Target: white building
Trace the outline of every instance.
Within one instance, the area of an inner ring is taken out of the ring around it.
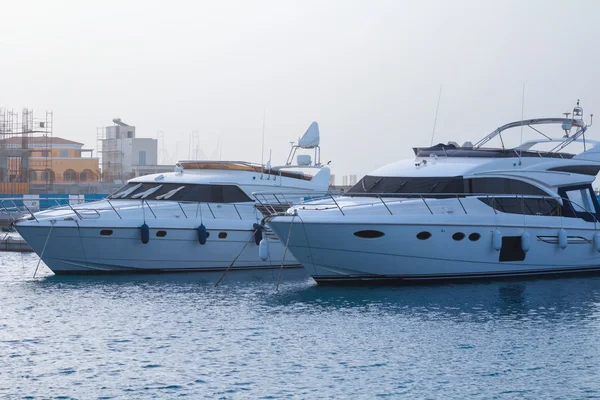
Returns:
[[[136,138],[135,126],[131,126],[121,121],[120,117],[113,119],[115,125],[104,128],[103,136],[100,140],[101,168],[104,181],[118,181],[130,179],[137,176],[159,172],[172,171],[173,166],[158,165],[158,140],[149,138]]]

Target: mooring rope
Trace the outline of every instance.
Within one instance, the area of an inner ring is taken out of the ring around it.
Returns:
[[[217,287],[222,280],[239,257],[242,253],[248,244],[254,237],[258,229],[256,229],[244,245],[240,251],[236,256],[231,263],[224,272],[217,282],[216,281],[215,287]]]
[[[294,221],[295,218],[297,214],[294,214],[291,221],[287,239],[286,240],[286,244],[284,250],[284,252],[281,265],[279,272],[276,288],[277,292],[280,284],[282,270],[284,265],[285,259],[287,252],[288,247]]]
[[[82,247],[82,251],[86,265],[87,266],[89,267],[87,258],[84,247],[82,239],[81,231],[80,230],[80,226],[78,222],[78,221],[74,220],[77,225],[78,229],[78,233],[80,241],[81,247]]]
[[[54,225],[56,221],[51,220],[51,226],[47,237],[38,261],[36,268],[34,272],[33,278],[35,278],[36,275],[43,256],[45,252],[46,247],[48,243],[50,235],[52,231]]]
[[[300,216],[298,214],[298,217],[300,220],[302,224],[303,229],[305,236],[306,241],[309,252],[309,255],[312,261],[314,271],[316,272],[315,260],[312,254],[312,250],[310,246],[309,241],[304,222]]]

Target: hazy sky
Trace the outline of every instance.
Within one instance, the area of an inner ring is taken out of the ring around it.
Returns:
[[[332,169],[341,184],[342,174],[362,175],[379,166],[412,155],[411,147],[430,144],[439,87],[443,84],[435,141],[474,141],[503,123],[521,118],[522,85],[525,81],[525,117],[559,116],[580,98],[587,114],[600,111],[600,31],[600,1],[399,1],[284,1],[18,1],[3,0],[0,28],[0,106],[17,110],[27,106],[40,114],[52,108],[55,118],[54,135],[85,142],[87,148],[96,147],[96,127],[110,124],[115,116],[137,127],[137,136],[156,137],[157,131],[164,131],[170,160],[188,158],[190,133],[198,130],[203,154],[212,157],[220,135],[223,145],[222,158],[260,162],[263,113],[266,109],[266,153],[273,148],[273,164],[284,162],[291,140],[296,140],[314,119],[320,123],[323,161],[332,160]],[[589,138],[600,138],[592,126]]]

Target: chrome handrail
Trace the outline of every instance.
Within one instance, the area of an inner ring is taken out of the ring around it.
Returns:
[[[457,201],[464,214],[468,214],[468,203],[466,206],[463,198],[486,198],[495,214],[499,214],[495,206],[497,199],[508,198],[513,198],[518,199],[522,202],[523,214],[526,215],[524,209],[526,207],[525,200],[534,199],[553,200],[557,202],[561,207],[559,210],[559,216],[564,217],[562,211],[567,204],[571,206],[576,215],[582,213],[588,215],[594,223],[600,222],[595,214],[591,212],[581,205],[568,198],[557,195],[530,195],[508,194],[473,193],[407,193],[397,194],[381,193],[355,194],[346,194],[335,196],[329,192],[324,196],[320,196],[316,199],[309,195],[309,200],[304,201],[290,206],[290,208],[301,209],[308,205],[314,206],[316,210],[322,210],[321,206],[330,206],[339,210],[342,215],[346,215],[343,208],[364,206],[382,204],[391,216],[395,214],[390,206],[392,202],[421,201],[431,215],[435,214],[429,202],[453,199]],[[371,198],[374,200],[361,203],[346,205],[340,204],[339,200],[352,197],[367,198]],[[277,196],[282,194],[265,192],[257,192],[253,194],[258,203],[262,204],[262,199],[266,199],[266,195]],[[286,214],[264,205],[265,211],[270,212],[270,216]],[[285,194],[289,196],[295,193],[286,192]],[[330,203],[326,202],[330,199]]]
[[[164,218],[179,218],[170,216],[166,217],[161,217],[159,212],[164,210],[163,205],[173,205],[180,210],[185,219],[195,219],[185,211],[185,207],[191,204],[199,208],[206,205],[213,219],[232,218],[242,220],[250,214],[255,215],[256,207],[256,202],[246,204],[234,203],[218,203],[220,207],[225,205],[224,213],[217,214],[214,208],[215,203],[187,201],[151,201],[144,199],[139,203],[135,204],[127,200],[127,204],[119,205],[117,200],[105,199],[107,206],[86,205],[100,200],[92,200],[86,201],[82,199],[55,198],[29,199],[20,197],[12,198],[0,198],[0,212],[6,215],[8,219],[14,222],[25,214],[29,214],[39,223],[39,213],[44,213],[62,209],[67,210],[79,220],[101,218],[103,212],[108,211],[114,212],[119,219],[138,218],[138,213],[128,215],[127,210],[142,209],[139,207],[147,208],[155,219]],[[37,201],[38,205],[37,209],[32,209],[27,205],[27,201]],[[38,203],[43,200],[48,206],[42,208]]]
[[[429,210],[430,214],[434,215],[433,214],[433,213],[431,209],[427,203],[424,197],[421,195],[420,197],[427,208]]]
[[[438,194],[424,193],[407,193],[399,195],[382,194],[356,195],[348,194],[339,196],[329,192],[310,193],[304,192],[292,192],[278,193],[258,192],[252,194],[257,201],[248,204],[226,203],[218,203],[225,208],[217,214],[213,208],[216,203],[181,201],[156,201],[142,200],[141,205],[149,210],[155,218],[180,218],[172,215],[161,217],[159,212],[164,210],[163,205],[176,203],[185,219],[198,219],[184,209],[191,204],[198,208],[206,206],[212,219],[232,218],[241,220],[248,216],[243,207],[251,207],[255,216],[257,212],[265,216],[280,215],[283,209],[311,204],[317,207],[321,206],[336,208],[343,216],[347,215],[346,208],[379,204],[391,215],[395,215],[397,204],[409,201],[422,202],[430,216],[439,213],[440,201],[453,199],[452,203],[466,214],[469,214],[470,203],[465,203],[465,198],[486,198],[495,214],[499,213],[495,206],[495,202],[502,198],[518,198],[522,203],[522,208],[526,208],[525,199],[543,199],[556,201],[560,206],[561,215],[568,203],[575,215],[585,214],[595,223],[599,222],[596,214],[566,197],[557,196],[516,195],[480,193],[442,193]],[[134,219],[140,216],[135,212],[128,214],[127,210],[139,209],[140,203],[135,204],[129,201],[122,205],[117,201],[106,199],[107,207],[101,207],[92,205],[84,199],[44,198],[35,201],[44,201],[57,206],[47,207],[41,213],[63,208],[71,212],[80,220],[102,218],[102,213],[108,211],[114,212],[119,219]],[[13,221],[25,214],[29,214],[39,223],[39,216],[31,207],[28,198],[0,198],[0,209]],[[349,204],[340,203],[340,199],[348,199],[353,197],[370,198],[368,201]],[[443,209],[443,213],[449,212]]]
[[[392,211],[389,208],[383,199],[379,196],[377,197],[380,199],[382,203],[386,208],[390,214],[391,215],[393,215]]]

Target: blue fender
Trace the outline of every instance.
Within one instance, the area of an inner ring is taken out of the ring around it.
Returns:
[[[206,244],[207,238],[208,237],[206,227],[202,224],[197,228],[198,236],[198,240],[201,245],[202,245]]]
[[[140,228],[141,232],[141,241],[143,244],[147,244],[149,241],[150,234],[149,227],[145,222]]]

